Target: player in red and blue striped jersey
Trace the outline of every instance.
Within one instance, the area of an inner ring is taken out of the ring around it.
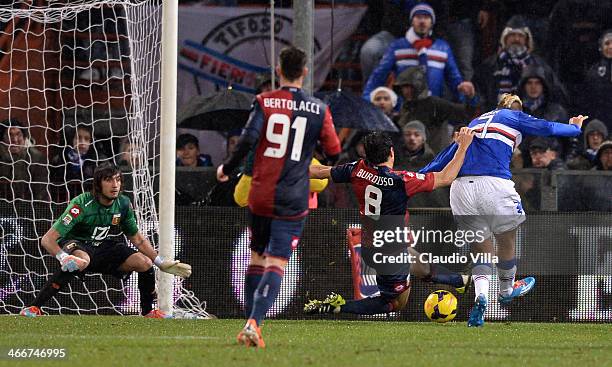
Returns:
[[[450,185],[457,175],[462,164],[468,147],[471,144],[474,132],[464,127],[455,137],[459,147],[453,159],[439,172],[423,174],[393,170],[394,152],[391,139],[386,135],[379,133],[373,133],[365,137],[364,144],[367,159],[334,167],[324,166],[311,166],[311,178],[330,178],[337,183],[351,183],[353,191],[359,203],[363,231],[362,240],[362,252],[383,250],[374,248],[371,234],[373,226],[378,228],[377,222],[387,221],[384,225],[392,227],[405,227],[408,223],[407,203],[409,198],[420,192],[429,192],[437,188]],[[340,295],[332,293],[325,301],[311,300],[304,308],[305,313],[331,313],[378,314],[401,310],[407,303],[409,292],[408,276],[410,272],[426,281],[451,285],[456,288],[465,288],[469,277],[451,271],[437,264],[426,264],[419,261],[418,252],[403,245],[396,249],[415,255],[417,262],[415,266],[417,271],[411,271],[411,264],[376,269],[377,273],[376,280],[381,295],[358,300],[345,301]]]
[[[280,77],[280,89],[259,94],[253,104],[251,114],[235,149],[217,171],[218,181],[228,181],[228,174],[234,170],[251,149],[255,148],[255,155],[251,188],[248,200],[250,215],[251,243],[251,257],[245,278],[245,305],[248,321],[238,336],[238,343],[259,347],[265,347],[259,326],[278,295],[285,267],[300,238],[308,209],[309,187],[309,166],[318,140],[326,153],[333,161],[339,155],[341,149],[329,109],[322,101],[308,95],[300,89],[308,72],[305,53],[300,48],[290,47],[282,50],[279,56],[279,66],[276,71]]]

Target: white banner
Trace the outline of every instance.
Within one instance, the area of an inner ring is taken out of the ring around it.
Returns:
[[[179,107],[195,95],[206,95],[215,91],[217,85],[224,86],[231,83],[235,89],[255,93],[255,75],[270,71],[270,12],[267,8],[221,7],[210,7],[199,5],[179,7],[179,46],[178,101]],[[330,69],[330,54],[332,46],[332,37],[331,30],[332,16],[330,8],[315,9],[314,30],[314,86],[317,90],[323,83]],[[354,32],[366,10],[366,7],[341,7],[334,10],[333,59],[337,58],[343,45]],[[291,44],[293,33],[293,9],[275,9],[275,59],[283,47]]]

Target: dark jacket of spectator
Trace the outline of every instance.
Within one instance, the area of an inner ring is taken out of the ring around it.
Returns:
[[[586,87],[584,90],[583,97],[580,104],[586,107],[589,115],[598,117],[603,120],[609,130],[612,130],[612,102],[612,57],[610,49],[610,43],[612,43],[612,30],[604,31],[604,33],[599,41],[601,56],[600,60],[591,66],[587,73],[585,80]],[[603,49],[607,47],[608,52]]]
[[[523,111],[535,117],[549,121],[564,122],[568,122],[568,115],[566,110],[558,103],[552,101],[551,94],[552,88],[549,80],[546,79],[546,72],[545,68],[539,65],[529,65],[523,69],[519,85],[519,94],[523,102]],[[531,167],[531,161],[529,151],[529,145],[535,136],[530,135],[524,137],[523,142],[519,145],[523,159],[523,163],[525,167]],[[527,84],[530,79],[538,79],[543,87],[542,94],[532,99],[527,90]],[[568,151],[570,144],[569,139],[564,139],[562,151]]]
[[[583,131],[583,141],[582,148],[578,150],[576,155],[568,159],[568,166],[570,169],[583,170],[591,169],[596,163],[598,151],[601,147],[591,147],[589,143],[589,135],[596,133],[601,134],[600,141],[604,141],[608,136],[608,130],[603,122],[597,119],[592,119],[586,126]]]
[[[473,98],[466,104],[453,103],[442,98],[430,95],[428,83],[423,68],[419,67],[415,67],[406,70],[400,74],[393,86],[401,93],[401,87],[408,85],[413,87],[413,98],[409,101],[404,95],[404,102],[401,108],[398,124],[402,127],[412,120],[419,120],[426,126],[428,141],[431,148],[436,153],[440,151],[448,145],[450,141],[447,120],[451,120],[467,122],[475,113],[477,106],[477,98]]]
[[[550,20],[548,32],[548,42],[547,51],[549,55],[548,59],[559,77],[569,87],[574,83],[583,83],[588,66],[593,64],[598,58],[598,48],[597,41],[600,37],[602,31],[612,27],[612,2],[597,0],[562,0],[557,2],[550,15]],[[583,91],[575,90],[576,95]]]
[[[519,84],[524,69],[528,66],[540,66],[543,70],[544,77],[552,92],[549,98],[554,101],[563,101],[566,95],[565,89],[550,67],[543,58],[533,53],[533,38],[531,32],[520,17],[514,19],[506,25],[500,39],[500,49],[497,55],[492,56],[486,59],[477,72],[474,79],[481,98],[481,102],[488,111],[496,107],[499,96],[504,93],[511,93],[518,94]],[[521,41],[508,38],[516,34],[526,37],[523,45]]]
[[[594,167],[591,169],[595,170],[599,170],[612,171],[612,141],[609,140],[602,143],[597,153]]]
[[[13,193],[18,197],[28,200],[37,199],[43,200],[48,198],[46,187],[48,183],[47,170],[46,166],[47,162],[46,158],[38,149],[34,147],[29,139],[28,130],[20,123],[15,120],[9,120],[0,124],[0,180],[4,180],[10,184],[10,188],[4,189],[0,192],[9,198],[14,198]]]
[[[81,181],[85,181],[93,178],[93,173],[96,167],[101,161],[107,158],[102,152],[98,153],[92,144],[89,149],[84,155],[80,155],[77,150],[70,146],[65,147],[61,153],[52,158],[51,163],[54,167],[53,178],[61,182],[74,180]]]

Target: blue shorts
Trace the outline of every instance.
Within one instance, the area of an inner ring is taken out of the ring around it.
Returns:
[[[389,301],[393,300],[404,292],[409,289],[408,274],[398,274],[394,275],[377,275],[376,278],[377,284],[382,298]]]
[[[250,213],[250,228],[251,234],[250,249],[261,255],[282,258],[288,260],[292,252],[297,246],[302,233],[306,217],[295,220],[284,220],[261,216]]]

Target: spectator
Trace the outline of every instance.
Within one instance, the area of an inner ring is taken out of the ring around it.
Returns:
[[[519,84],[519,95],[523,102],[523,111],[535,117],[551,121],[568,121],[568,115],[565,109],[559,104],[553,101],[551,97],[551,87],[545,75],[545,69],[539,65],[530,65],[523,68],[522,75]],[[530,143],[536,136],[525,136],[520,148],[523,159],[523,163],[526,168],[531,166],[529,150]],[[569,139],[563,139],[567,146],[570,144]]]
[[[138,149],[134,147],[134,143],[130,142],[128,137],[126,137],[121,140],[120,149],[120,153],[118,161],[118,165],[121,166],[131,168],[129,169],[139,168],[141,164],[141,161],[144,161],[140,155]]]
[[[595,165],[592,170],[612,171],[612,141],[608,140],[603,142],[600,147],[597,153]]]
[[[447,41],[451,45],[457,64],[462,76],[466,80],[472,80],[474,73],[473,62],[476,49],[476,31],[477,27],[484,31],[489,25],[492,14],[500,7],[495,0],[455,0],[449,2],[449,20],[447,36]]]
[[[591,115],[603,118],[608,130],[612,130],[612,105],[610,102],[612,99],[612,29],[604,32],[599,41],[599,48],[601,55],[600,60],[590,67],[586,77],[586,86],[584,95],[585,99],[583,102],[588,106],[588,110]]]
[[[14,192],[16,196],[27,200],[36,199],[44,200],[48,197],[46,187],[48,181],[47,177],[46,160],[43,154],[36,148],[32,144],[29,138],[28,129],[20,122],[14,119],[10,119],[0,123],[0,135],[2,139],[0,142],[0,179],[5,179],[9,181],[11,185],[9,192]]]
[[[238,142],[241,134],[241,129],[236,129],[229,131],[228,134],[226,141],[226,159],[234,149]]]
[[[544,168],[550,170],[557,170],[566,169],[565,163],[560,159],[558,157],[558,144],[550,139],[539,137],[532,141],[529,147],[529,151],[533,168]]]
[[[402,127],[412,120],[420,120],[426,127],[430,147],[435,152],[439,152],[450,143],[447,120],[467,121],[475,112],[477,105],[477,99],[475,95],[470,95],[470,100],[465,104],[453,103],[439,97],[431,96],[429,91],[428,80],[426,76],[424,67],[420,66],[407,69],[400,74],[393,86],[402,93],[404,101],[400,113],[398,124]]]
[[[361,74],[363,77],[363,82],[366,83],[372,72],[393,40],[405,34],[408,29],[408,25],[406,21],[410,14],[410,10],[414,5],[412,1],[394,0],[389,1],[371,1],[368,8],[368,13],[375,19],[380,19],[381,24],[375,26],[381,30],[369,38],[363,45],[359,51],[359,58],[361,62]],[[380,10],[380,13],[372,14],[372,13]]]
[[[431,93],[435,96],[441,97],[443,92],[445,80],[453,92],[459,92],[466,95],[474,95],[474,87],[471,82],[464,80],[458,69],[451,49],[447,42],[439,38],[433,38],[432,33],[436,20],[436,16],[432,7],[425,3],[420,3],[412,8],[410,15],[410,28],[404,37],[397,39],[390,44],[381,61],[369,77],[363,92],[363,98],[369,100],[371,92],[376,88],[383,85],[392,71],[396,77],[404,70],[419,66],[425,67]]]
[[[176,166],[195,167],[213,167],[211,156],[207,154],[200,154],[198,139],[194,135],[188,134],[182,134],[178,136],[176,144],[177,152]]]
[[[588,66],[593,64],[598,59],[598,46],[597,41],[603,30],[612,27],[612,2],[596,0],[561,0],[556,3],[549,17],[550,21],[548,32],[548,43],[547,47],[548,59],[559,77],[573,91],[572,95],[576,96],[583,92],[581,86],[584,81]]]
[[[603,122],[597,119],[592,119],[584,129],[583,133],[584,143],[583,145],[584,149],[580,154],[568,161],[568,166],[572,169],[586,170],[592,168],[596,163],[598,152],[602,144],[608,138],[608,130]]]
[[[395,108],[398,101],[398,97],[396,93],[392,90],[386,87],[381,86],[373,90],[370,94],[370,99],[371,103],[378,107],[382,109],[385,114],[394,122],[398,119],[399,113],[395,112]]]
[[[543,68],[543,76],[547,85],[551,85],[549,99],[553,101],[563,100],[566,94],[564,88],[559,81],[548,64],[539,56],[534,54],[533,37],[529,29],[520,17],[514,17],[505,27],[500,38],[500,49],[498,54],[490,57],[484,61],[475,77],[476,84],[483,99],[482,103],[487,110],[494,109],[500,96],[505,93],[518,94],[519,84],[524,68],[531,65]]]
[[[70,128],[70,132],[66,134],[67,140],[72,145],[66,145],[60,153],[52,158],[51,162],[54,169],[54,177],[62,182],[75,180],[80,181],[87,181],[93,178],[93,173],[100,160],[106,159],[106,156],[97,152],[93,144],[92,131],[92,127],[87,125],[78,125],[76,129]]]
[[[395,169],[416,172],[422,168],[433,159],[435,155],[429,146],[426,141],[427,136],[425,127],[421,121],[414,120],[407,123],[402,129],[402,142],[397,150],[395,160]]]

